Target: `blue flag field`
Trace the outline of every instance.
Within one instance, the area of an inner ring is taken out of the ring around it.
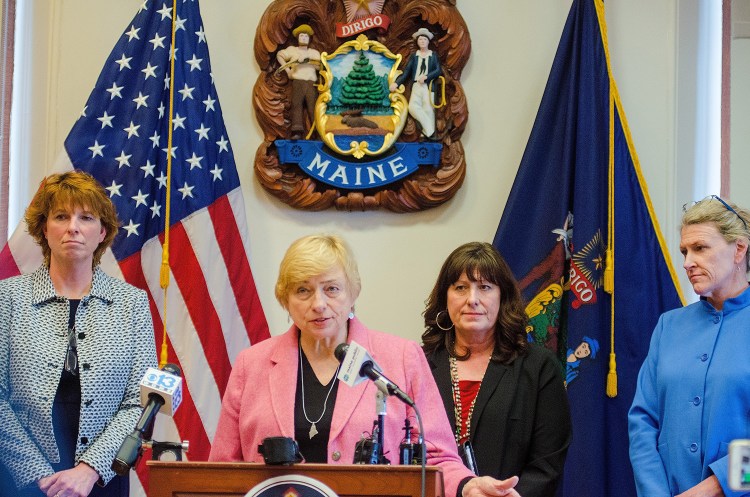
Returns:
[[[530,319],[529,340],[542,344],[558,353],[570,401],[573,424],[573,437],[559,494],[571,497],[634,496],[635,488],[628,453],[627,413],[633,398],[638,371],[646,355],[654,326],[660,314],[684,304],[649,198],[609,63],[603,1],[595,0],[573,0],[533,129],[493,242],[507,260],[521,285]]]

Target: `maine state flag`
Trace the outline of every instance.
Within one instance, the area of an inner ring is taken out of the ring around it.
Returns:
[[[683,304],[679,286],[654,215],[609,64],[604,7],[600,0],[574,0],[567,20],[535,122],[512,189],[493,242],[508,261],[522,287],[530,320],[529,340],[542,344],[558,353],[570,400],[574,431],[561,488],[563,495],[571,497],[634,496],[635,488],[628,453],[627,412],[633,398],[637,374],[647,352],[650,336],[660,314]]]

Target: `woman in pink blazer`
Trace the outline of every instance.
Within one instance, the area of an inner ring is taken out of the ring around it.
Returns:
[[[337,379],[340,363],[333,353],[339,344],[355,341],[366,349],[388,377],[413,399],[423,418],[428,464],[440,467],[444,478],[446,495],[459,497],[520,496],[514,489],[518,477],[501,481],[488,477],[475,477],[463,464],[458,455],[442,402],[424,355],[416,342],[367,329],[352,313],[361,287],[357,266],[350,249],[339,236],[313,235],[298,239],[290,246],[281,263],[275,294],[281,304],[290,314],[293,324],[287,332],[254,345],[240,353],[236,361],[223,399],[221,414],[210,456],[210,461],[241,461],[264,462],[258,448],[266,437],[281,436],[295,439],[306,462],[337,464],[352,464],[356,445],[364,433],[370,433],[376,418],[376,386],[368,380],[351,388]],[[388,398],[384,427],[383,454],[397,464],[405,419],[415,426],[416,417],[413,409],[395,398]]]

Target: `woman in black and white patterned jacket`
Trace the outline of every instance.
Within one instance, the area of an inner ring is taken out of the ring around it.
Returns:
[[[46,178],[25,214],[28,231],[42,248],[45,263],[34,272],[0,281],[0,495],[63,497],[104,496],[128,496],[128,477],[116,477],[110,465],[124,438],[133,430],[139,415],[139,382],[148,367],[157,365],[151,317],[146,293],[118,279],[106,275],[98,266],[102,255],[114,239],[119,225],[115,210],[104,189],[94,178],[84,172],[68,172]]]

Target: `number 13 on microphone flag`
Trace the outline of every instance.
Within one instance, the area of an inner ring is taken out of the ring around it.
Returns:
[[[654,213],[609,64],[603,1],[597,0],[574,0],[566,23],[532,132],[493,242],[507,260],[520,283],[530,319],[528,340],[540,343],[558,354],[570,401],[574,437],[568,453],[561,492],[569,497],[631,496],[636,494],[628,453],[627,413],[633,398],[638,371],[646,355],[652,331],[661,312],[683,305],[679,286]]]
[[[222,397],[234,358],[240,350],[269,336],[267,324],[255,287],[247,250],[248,232],[244,202],[232,149],[213,82],[207,42],[197,0],[177,0],[175,13],[171,0],[145,1],[116,43],[81,114],[64,143],[64,152],[55,167],[55,173],[74,168],[89,172],[103,184],[115,204],[122,226],[111,251],[101,260],[104,270],[148,291],[158,348],[162,341],[166,316],[169,360],[181,366],[185,382],[183,404],[174,419],[179,438],[190,440],[190,459],[206,461],[217,422]],[[42,262],[41,254],[21,224],[0,255],[1,277],[32,271]],[[160,270],[169,197],[169,282],[166,295],[160,287]],[[175,43],[174,67],[171,56],[173,30]],[[166,167],[171,155],[171,171]]]

